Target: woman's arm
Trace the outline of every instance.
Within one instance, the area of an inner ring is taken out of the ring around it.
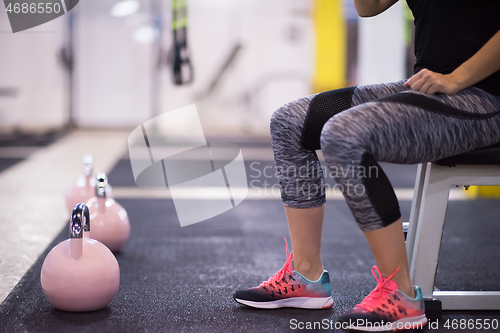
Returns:
[[[383,12],[389,8],[399,0],[354,0],[354,5],[357,12],[359,16],[364,17],[370,17],[375,16]]]
[[[413,90],[429,94],[440,93],[453,95],[470,86],[486,78],[500,69],[500,31],[498,31],[477,53],[461,65],[451,73],[446,75],[435,73],[426,69],[420,71],[409,79],[403,86],[409,87]]]

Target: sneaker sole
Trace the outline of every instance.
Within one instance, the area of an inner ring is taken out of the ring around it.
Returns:
[[[296,297],[266,302],[258,302],[234,298],[237,302],[254,308],[271,309],[286,307],[300,308],[309,309],[324,309],[329,308],[333,306],[333,300],[331,296],[329,297]]]
[[[345,328],[359,331],[374,332],[380,332],[395,331],[411,329],[416,329],[423,328],[423,326],[427,324],[428,321],[425,315],[420,315],[422,316],[403,318],[394,322],[383,325],[364,326],[360,326],[352,325]]]

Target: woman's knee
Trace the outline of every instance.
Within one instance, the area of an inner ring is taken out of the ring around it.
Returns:
[[[300,139],[305,120],[308,107],[310,102],[310,98],[306,97],[286,104],[277,109],[272,115],[270,121],[270,128],[272,139],[282,136],[289,138],[293,138]]]
[[[364,150],[362,142],[359,135],[356,131],[353,131],[349,123],[348,117],[345,117],[342,113],[333,117],[325,123],[320,136],[321,149],[325,158],[329,164],[341,164],[347,160],[351,160],[356,153],[362,154]]]
[[[270,128],[271,134],[272,134],[276,133],[279,128],[281,128],[286,127],[289,122],[289,113],[290,115],[288,108],[284,105],[277,109],[272,115],[270,121]]]

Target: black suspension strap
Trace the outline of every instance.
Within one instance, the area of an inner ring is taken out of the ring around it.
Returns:
[[[191,63],[189,52],[187,45],[187,28],[188,24],[187,13],[187,0],[172,0],[173,14],[173,18],[172,25],[174,45],[173,46],[174,53],[173,66],[173,80],[176,85],[182,85],[192,83],[194,78],[193,67]]]

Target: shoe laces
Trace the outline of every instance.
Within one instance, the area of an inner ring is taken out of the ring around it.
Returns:
[[[378,283],[376,287],[357,307],[370,311],[379,306],[380,306],[381,302],[387,298],[391,293],[395,291],[394,286],[395,282],[391,280],[399,270],[401,268],[399,267],[387,278],[382,277],[380,270],[376,266],[372,266],[372,273]],[[386,285],[390,280],[393,287]]]
[[[292,260],[293,258],[293,252],[289,254],[288,249],[288,244],[286,238],[284,238],[286,245],[286,249],[287,259],[282,269],[280,270],[272,276],[266,281],[264,281],[258,286],[260,287],[264,287],[269,284],[271,284],[277,281],[281,282],[283,278],[284,278],[286,274],[290,274],[295,275],[295,272],[293,272]]]

